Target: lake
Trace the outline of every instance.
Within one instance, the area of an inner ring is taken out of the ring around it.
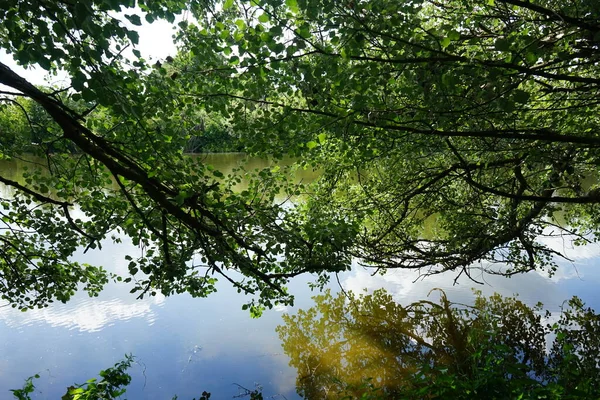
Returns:
[[[128,353],[135,355],[136,364],[130,371],[133,379],[124,398],[133,399],[171,399],[176,393],[181,400],[197,398],[203,390],[210,391],[215,399],[232,398],[240,393],[238,385],[251,389],[257,384],[262,386],[265,397],[292,399],[300,398],[295,392],[296,370],[288,366],[289,358],[283,351],[275,327],[282,323],[282,313],[294,313],[296,309],[311,307],[314,293],[308,288],[311,276],[302,276],[293,281],[289,289],[296,297],[295,307],[281,307],[266,311],[260,319],[251,319],[248,312],[240,309],[246,298],[221,281],[217,292],[205,299],[193,299],[185,294],[169,297],[158,296],[137,301],[125,283],[110,283],[96,299],[79,294],[66,304],[55,304],[45,309],[22,312],[0,304],[0,391],[2,398],[10,398],[9,389],[21,387],[25,378],[40,373],[33,399],[58,399],[64,394],[67,386],[95,377],[100,370],[110,367]],[[386,288],[402,304],[425,299],[432,288],[443,288],[451,301],[469,303],[474,297],[471,288],[475,286],[485,294],[499,293],[506,296],[516,294],[527,304],[544,303],[549,310],[557,311],[564,300],[576,295],[596,310],[600,309],[600,271],[596,265],[600,259],[600,245],[573,248],[569,242],[556,238],[551,245],[571,257],[572,263],[562,261],[556,274],[551,278],[539,273],[531,273],[510,278],[473,275],[486,285],[477,285],[467,279],[461,279],[454,285],[454,275],[438,275],[419,280],[416,272],[395,270],[383,275],[371,276],[371,272],[359,267],[338,276],[343,289],[356,291]],[[106,240],[102,249],[75,255],[76,260],[104,266],[108,271],[126,275],[128,262],[123,258],[127,254],[134,254],[140,250],[128,242],[116,244]],[[205,160],[226,173],[242,161],[243,156],[238,154],[207,155]],[[0,175],[10,179],[17,179],[23,163],[5,162],[0,165]],[[252,168],[265,166],[265,160],[251,159]],[[308,171],[298,179],[314,179],[314,173]],[[340,289],[334,278],[329,286],[334,292]],[[1,188],[3,197],[11,194]]]

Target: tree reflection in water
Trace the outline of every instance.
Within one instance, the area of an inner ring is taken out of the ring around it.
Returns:
[[[284,315],[284,324],[277,328],[284,350],[291,359],[290,365],[297,369],[297,392],[306,399],[375,398],[395,399],[406,398],[598,398],[600,394],[600,317],[575,297],[566,303],[558,316],[542,311],[542,304],[530,308],[516,298],[506,298],[496,295],[486,298],[477,291],[474,305],[470,306],[450,302],[443,291],[439,290],[439,298],[419,301],[406,306],[396,303],[390,294],[382,289],[370,294],[341,293],[334,297],[330,292],[314,297],[315,305],[294,315]]]

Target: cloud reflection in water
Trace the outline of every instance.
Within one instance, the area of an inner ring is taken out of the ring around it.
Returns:
[[[68,329],[89,332],[101,331],[104,327],[119,321],[126,321],[133,318],[145,318],[148,325],[152,325],[157,317],[152,307],[161,306],[164,302],[164,296],[158,295],[152,298],[137,301],[131,296],[134,301],[125,301],[126,297],[103,300],[96,298],[78,299],[64,305],[62,304],[42,309],[29,310],[23,313],[18,313],[7,307],[0,309],[0,319],[7,325],[12,328],[46,323],[53,327],[64,327]]]

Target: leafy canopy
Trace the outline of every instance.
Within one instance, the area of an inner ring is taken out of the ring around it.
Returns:
[[[90,0],[71,2],[11,0],[0,11],[0,43],[21,65],[66,71],[71,80],[69,88],[37,88],[0,63],[0,82],[11,89],[2,91],[2,158],[16,158],[33,153],[45,159],[20,181],[0,176],[1,182],[14,190],[14,196],[3,199],[0,271],[3,297],[17,307],[43,306],[55,299],[66,301],[81,282],[94,295],[109,278],[103,269],[71,262],[68,257],[80,246],[94,248],[115,231],[128,236],[145,251],[142,257],[129,259],[134,290],[141,294],[186,292],[203,297],[214,291],[217,276],[253,296],[247,306],[257,314],[262,306],[293,302],[284,285],[296,275],[315,272],[321,285],[331,273],[348,269],[354,256],[373,268],[418,268],[426,274],[451,270],[467,274],[474,262],[495,273],[510,274],[543,268],[553,271],[558,252],[546,245],[543,236],[566,235],[580,243],[596,239],[599,225],[598,154],[600,7],[596,1],[576,2],[497,0],[474,4],[462,1],[303,0],[149,1]],[[225,125],[231,137],[239,138],[248,153],[277,158],[295,156],[299,167],[321,169],[322,177],[309,187],[292,183],[283,170],[242,171],[228,176],[183,153],[206,116]],[[177,15],[189,15],[177,24],[178,54],[152,66],[134,49],[139,39],[134,27],[160,19],[174,22]],[[304,195],[296,208],[274,202],[280,191],[290,196]],[[251,183],[246,191],[234,190],[242,175]],[[72,216],[75,203],[84,217]]]

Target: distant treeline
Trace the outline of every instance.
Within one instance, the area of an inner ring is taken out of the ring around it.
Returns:
[[[244,150],[244,146],[238,137],[232,134],[225,119],[212,117],[203,112],[197,115],[185,115],[178,121],[165,120],[158,116],[143,116],[136,120],[125,120],[103,108],[81,100],[73,100],[67,97],[64,101],[90,126],[107,138],[119,134],[123,136],[129,130],[142,129],[155,138],[158,146],[174,146],[189,154],[200,153],[239,152]],[[0,100],[0,154],[8,155],[25,152],[34,153],[78,153],[80,150],[70,142],[64,140],[62,130],[40,105],[26,98],[12,99],[5,98]],[[46,88],[47,92],[54,89]]]
[[[223,126],[213,125],[203,129],[197,134],[191,136],[184,148],[184,153],[188,153],[192,154],[197,153],[207,153],[230,152],[240,152],[244,150],[244,146],[239,139],[233,135]]]

